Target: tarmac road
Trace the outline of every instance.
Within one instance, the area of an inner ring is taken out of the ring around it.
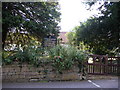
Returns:
[[[57,82],[59,81],[53,82],[35,82],[21,83],[3,83],[2,86],[3,90],[5,89],[3,88],[118,88],[118,79],[114,79],[110,80],[93,80],[79,81],[61,81]]]

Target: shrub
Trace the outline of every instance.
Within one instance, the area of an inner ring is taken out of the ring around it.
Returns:
[[[53,60],[53,65],[56,70],[60,73],[62,73],[62,70],[68,69],[67,70],[71,68],[75,61],[76,62],[83,64],[81,63],[87,59],[87,54],[85,54],[85,52],[79,50],[72,46],[66,46],[66,47],[58,45],[58,46],[53,47],[55,48],[50,49],[49,54],[51,60]]]
[[[8,51],[2,51],[2,64],[11,64],[13,61],[13,57],[12,57],[15,53],[16,52]]]
[[[44,52],[44,49],[40,48],[34,48],[30,46],[28,47],[24,48],[26,49],[20,50],[19,50],[15,53],[11,55],[4,55],[4,59],[3,57],[4,61],[3,59],[4,64],[11,64],[15,61],[19,63],[20,64],[24,63],[25,62],[29,64],[33,64],[35,66],[39,66],[41,62],[40,57],[42,57]],[[3,52],[4,54],[6,53],[4,52]]]

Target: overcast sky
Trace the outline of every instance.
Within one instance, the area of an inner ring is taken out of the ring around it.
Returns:
[[[59,31],[64,32],[68,32],[72,30],[75,26],[80,25],[79,23],[88,20],[86,19],[93,15],[98,13],[98,10],[97,12],[96,7],[93,8],[96,8],[92,11],[86,10],[85,6],[86,5],[82,3],[81,0],[60,0],[61,14],[62,12],[61,19],[61,24],[60,22],[61,30]]]

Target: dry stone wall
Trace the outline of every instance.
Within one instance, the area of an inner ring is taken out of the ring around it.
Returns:
[[[63,74],[60,74],[56,72],[54,68],[53,68],[51,64],[53,63],[46,63],[48,64],[44,64],[39,67],[34,67],[32,66],[33,65],[23,64],[21,69],[20,65],[16,64],[10,65],[4,65],[2,68],[2,81],[5,82],[24,82],[39,81],[49,81],[64,80],[80,80],[79,73],[78,74],[79,70],[80,69],[76,66],[78,65],[74,65],[70,70],[65,70],[64,69]]]

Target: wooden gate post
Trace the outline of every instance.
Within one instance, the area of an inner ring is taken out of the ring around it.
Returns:
[[[105,60],[105,72],[104,72],[107,76],[108,72],[108,56],[106,56],[108,55],[104,56]]]
[[[93,75],[95,72],[94,73],[95,70],[95,59],[97,58],[93,57]]]

